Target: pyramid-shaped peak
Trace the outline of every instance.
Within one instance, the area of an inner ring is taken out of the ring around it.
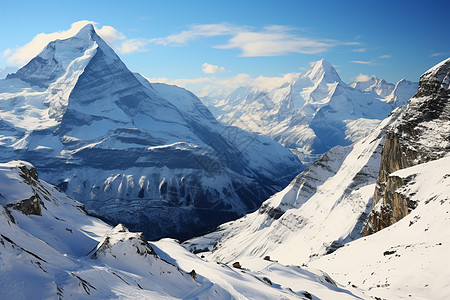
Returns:
[[[7,78],[18,78],[24,81],[42,88],[46,88],[52,83],[65,74],[73,74],[67,72],[70,65],[73,73],[75,67],[81,67],[80,63],[72,66],[72,62],[81,58],[87,59],[83,65],[83,69],[91,58],[98,53],[102,54],[106,63],[109,65],[124,66],[116,54],[113,49],[109,47],[95,31],[93,24],[89,23],[84,26],[73,36],[63,39],[59,39],[52,41],[33,59],[15,73],[7,76]]]
[[[327,61],[325,59],[321,59],[321,60],[314,62],[312,62],[310,67],[305,76],[308,77],[316,84],[324,80],[328,83],[336,82],[340,82],[341,80],[337,72],[333,66]]]
[[[90,24],[87,24],[79,30],[75,37],[80,38],[90,38],[94,36],[95,35],[97,35],[95,30],[93,24],[89,23]]]

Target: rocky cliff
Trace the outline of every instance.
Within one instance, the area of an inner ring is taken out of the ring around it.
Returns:
[[[407,183],[408,178],[404,179],[390,175],[395,171],[440,158],[450,151],[450,107],[449,103],[450,93],[450,59],[447,59],[424,73],[420,79],[418,92],[409,102],[407,106],[397,111],[399,115],[398,119],[387,132],[385,145],[383,149],[382,157],[371,211],[366,228],[365,234],[369,235],[389,226],[395,223],[407,215],[410,211],[416,207],[416,203],[403,196],[397,191]]]

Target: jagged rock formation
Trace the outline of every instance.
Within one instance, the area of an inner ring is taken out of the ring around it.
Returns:
[[[405,179],[389,175],[396,171],[443,157],[450,151],[450,91],[449,87],[450,81],[450,59],[447,59],[423,74],[420,79],[418,91],[401,113],[397,120],[387,132],[385,145],[383,151],[378,178],[371,211],[365,233],[367,235],[374,233],[395,223],[407,215],[417,205],[397,191],[406,184]]]
[[[111,230],[106,233],[102,241],[98,245],[90,257],[95,259],[104,256],[110,255],[116,258],[119,254],[123,255],[123,253],[128,254],[122,250],[125,248],[136,254],[143,256],[152,255],[157,258],[157,256],[154,250],[148,243],[143,234],[139,232],[135,233],[131,233],[123,224],[119,224]]]

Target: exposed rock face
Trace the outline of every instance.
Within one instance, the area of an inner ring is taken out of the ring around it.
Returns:
[[[45,207],[41,197],[48,192],[40,186],[40,185],[36,168],[30,164],[20,161],[14,161],[10,163],[9,168],[13,171],[16,176],[16,180],[21,180],[29,186],[29,191],[20,191],[15,193],[15,197],[11,197],[0,194],[0,198],[4,198],[4,206],[7,212],[11,209],[19,210],[26,215],[42,215],[41,206]],[[0,178],[0,180],[4,180],[3,185],[11,184],[10,178]]]
[[[119,224],[105,235],[104,239],[100,242],[91,257],[95,259],[101,256],[110,255],[116,258],[119,254],[124,255],[123,253],[131,254],[135,253],[142,256],[153,255],[151,256],[157,257],[157,256],[154,250],[148,243],[145,238],[143,234],[139,232],[138,233],[130,232],[123,224]]]
[[[415,203],[401,195],[397,190],[406,184],[405,180],[395,176],[389,176],[395,171],[440,158],[450,151],[450,106],[449,102],[450,94],[450,59],[447,59],[423,74],[420,79],[418,92],[409,102],[400,114],[398,119],[387,132],[381,160],[379,175],[373,201],[372,209],[366,229],[365,234],[369,235],[389,226],[400,220],[416,207]]]

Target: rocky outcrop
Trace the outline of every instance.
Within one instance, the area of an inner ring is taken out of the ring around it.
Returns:
[[[390,175],[395,171],[440,158],[450,151],[450,107],[449,103],[450,95],[450,59],[447,59],[423,74],[420,79],[418,93],[410,100],[408,104],[399,115],[398,119],[387,132],[385,144],[382,155],[379,174],[373,200],[372,210],[369,217],[365,232],[366,235],[374,233],[395,223],[404,217],[417,205],[396,191],[407,183],[404,179]]]
[[[101,256],[112,255],[110,256],[116,257],[120,255],[132,254],[135,253],[138,255],[146,257],[147,255],[151,255],[156,258],[157,256],[153,248],[149,245],[144,236],[141,232],[130,232],[123,224],[119,224],[108,232],[100,243],[99,243],[94,252],[91,256],[91,258],[95,259]]]

